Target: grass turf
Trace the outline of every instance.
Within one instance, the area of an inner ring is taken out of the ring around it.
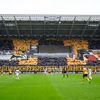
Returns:
[[[87,81],[85,81],[83,85],[81,82],[82,78],[82,74],[71,74],[70,73],[69,78],[62,78],[64,77],[60,74],[51,74],[47,75],[37,74],[21,74],[20,76],[20,80],[16,80],[15,75],[6,75],[0,76],[0,100],[100,100],[100,75],[93,75],[93,79],[90,85]]]

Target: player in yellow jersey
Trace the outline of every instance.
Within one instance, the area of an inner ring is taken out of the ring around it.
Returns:
[[[83,70],[83,78],[88,77],[88,72],[87,68],[84,67]]]
[[[3,70],[1,68],[1,76],[3,76]]]
[[[88,75],[88,69],[84,67],[83,70],[83,82],[85,78],[89,81]],[[91,82],[89,82],[89,83],[90,83]]]

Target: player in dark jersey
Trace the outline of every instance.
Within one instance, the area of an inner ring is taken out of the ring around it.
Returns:
[[[68,70],[64,67],[62,70],[63,77],[66,77],[67,75],[67,79],[69,77],[68,74]]]

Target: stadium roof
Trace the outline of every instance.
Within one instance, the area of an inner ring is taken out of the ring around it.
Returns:
[[[93,39],[100,39],[100,15],[34,15],[22,14],[24,15],[18,14],[15,15],[11,14],[1,14],[0,17],[0,37],[9,37],[26,38],[41,38],[45,37],[62,38],[74,38]]]

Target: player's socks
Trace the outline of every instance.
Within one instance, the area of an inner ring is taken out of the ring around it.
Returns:
[[[89,79],[89,84],[91,84],[91,81]]]

